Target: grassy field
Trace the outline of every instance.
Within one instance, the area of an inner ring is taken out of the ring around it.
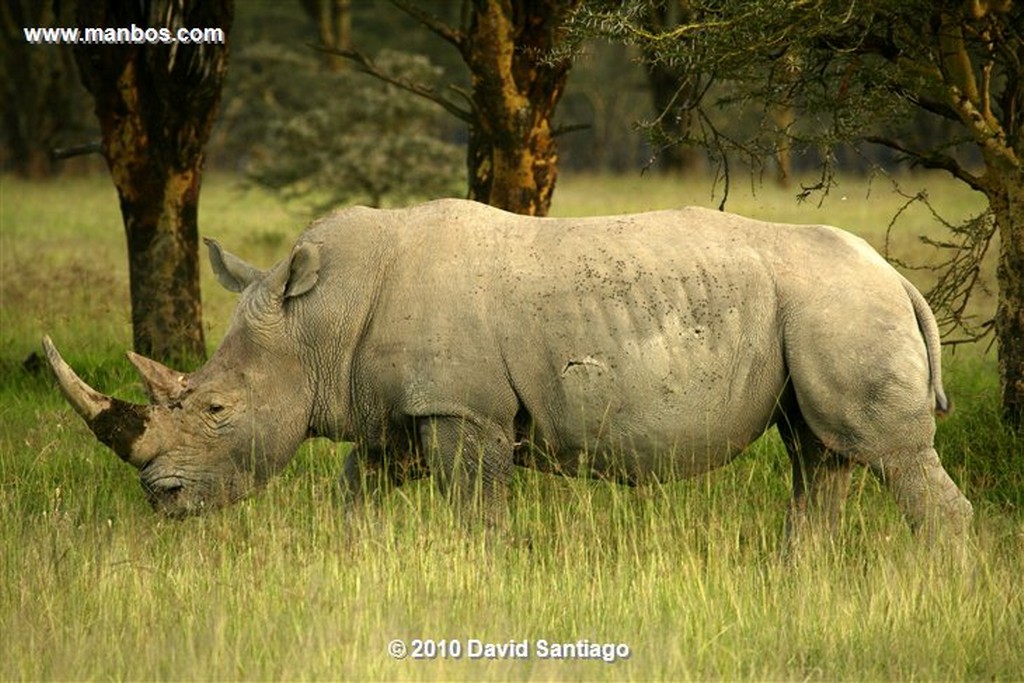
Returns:
[[[729,467],[687,482],[638,490],[522,472],[515,478],[511,525],[518,542],[488,547],[454,525],[427,481],[410,487],[362,513],[347,512],[332,497],[345,446],[318,440],[305,443],[292,465],[261,494],[219,513],[178,522],[157,518],[146,505],[133,472],[97,442],[62,400],[38,358],[40,335],[50,333],[72,363],[96,388],[139,400],[142,395],[123,353],[130,345],[126,264],[116,197],[106,177],[32,185],[3,177],[0,190],[0,679],[678,680],[683,679],[826,680],[1017,680],[1024,670],[1024,582],[1024,442],[1000,429],[994,357],[977,347],[945,355],[946,385],[958,411],[940,425],[936,444],[949,470],[975,504],[977,533],[966,555],[916,545],[886,491],[859,472],[842,530],[833,542],[786,564],[779,559],[790,468],[776,436],[769,434]],[[213,178],[204,189],[200,220],[203,232],[262,266],[281,258],[308,218],[265,196],[241,190],[228,178]],[[796,203],[790,190],[734,188],[729,209],[763,218],[838,224],[883,247],[887,223],[903,202],[884,182],[850,181],[821,203]],[[556,194],[555,214],[623,212],[695,203],[717,205],[706,182],[686,188],[658,178],[566,178]],[[926,209],[904,212],[891,244],[898,257],[929,259],[916,236],[938,230]],[[948,211],[963,215],[980,206],[979,198],[933,175],[905,179],[909,191],[925,188]],[[204,264],[204,305],[211,348],[224,332],[234,298],[218,288]],[[588,643],[611,660],[543,657],[541,642]],[[475,658],[475,641],[509,644],[526,640],[529,658]],[[408,648],[404,659],[388,653],[397,638]]]

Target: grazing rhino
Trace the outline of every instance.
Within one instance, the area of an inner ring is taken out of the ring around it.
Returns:
[[[207,240],[216,278],[241,297],[222,345],[202,369],[187,375],[130,352],[152,404],[136,405],[103,395],[78,378],[46,338],[44,348],[64,394],[99,439],[140,470],[143,487],[155,509],[174,516],[195,513],[242,498],[286,465],[301,442],[312,435],[355,442],[340,483],[351,500],[427,473],[469,518],[500,524],[514,465],[638,484],[694,475],[724,465],[773,425],[778,427],[793,464],[792,527],[811,517],[833,519],[848,488],[852,465],[866,465],[886,483],[912,526],[959,535],[969,527],[973,509],[941,465],[933,445],[935,413],[949,410],[941,381],[939,337],[935,319],[920,293],[861,239],[832,227],[779,225],[700,208],[596,218],[531,218],[468,201],[442,200],[400,210],[343,209],[311,224],[284,261],[263,272]]]

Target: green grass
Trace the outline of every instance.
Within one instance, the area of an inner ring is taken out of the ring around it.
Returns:
[[[627,679],[883,680],[1018,679],[1024,669],[1024,585],[1020,580],[1024,550],[1022,441],[1000,429],[994,359],[976,347],[946,357],[946,384],[958,410],[939,426],[938,447],[952,474],[975,504],[977,536],[968,554],[917,547],[887,493],[860,472],[837,540],[788,564],[779,559],[790,468],[776,436],[768,436],[728,468],[679,484],[639,490],[523,472],[516,476],[511,509],[512,542],[494,544],[456,528],[428,482],[419,482],[362,513],[347,513],[332,496],[345,447],[319,440],[306,443],[291,466],[261,494],[219,513],[179,522],[158,518],[145,504],[134,472],[99,445],[61,399],[47,373],[23,367],[44,332],[52,334],[71,362],[97,387],[132,399],[141,396],[123,352],[130,344],[123,245],[116,199],[105,177],[30,186],[4,177],[0,192],[0,679],[622,680]],[[200,225],[230,249],[264,266],[281,257],[305,221],[261,194],[240,192],[227,178],[213,178],[204,190]],[[898,199],[854,181],[817,207],[772,188],[735,195],[732,210],[780,220],[833,223],[856,230],[878,245]],[[506,642],[511,639],[626,643],[632,656],[620,661],[392,659],[385,648],[393,638]],[[608,213],[709,202],[706,184],[684,191],[662,179],[567,178],[556,193],[555,214]],[[234,299],[217,288],[204,265],[204,303],[211,346],[223,333]],[[959,212],[977,206],[977,198],[934,176],[911,178]],[[896,237],[903,256],[927,255],[914,236],[935,228],[915,213]]]

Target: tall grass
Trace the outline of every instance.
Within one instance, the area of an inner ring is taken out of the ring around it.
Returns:
[[[646,680],[651,679],[949,680],[1016,679],[1024,669],[1024,612],[1021,441],[1000,429],[993,359],[976,348],[946,358],[947,384],[958,411],[939,426],[938,449],[977,507],[977,536],[965,551],[916,545],[889,496],[873,479],[858,472],[842,530],[787,563],[779,555],[790,470],[778,437],[769,434],[729,467],[689,481],[636,490],[590,481],[558,479],[530,472],[518,473],[511,493],[511,538],[499,540],[467,534],[456,525],[428,481],[416,483],[363,510],[344,510],[333,497],[345,446],[318,440],[305,443],[292,465],[263,492],[227,510],[178,522],[158,518],[146,507],[133,471],[96,443],[31,356],[43,331],[53,334],[74,364],[97,386],[133,399],[141,396],[121,352],[129,345],[124,256],[115,201],[105,179],[64,181],[58,185],[26,185],[4,178],[0,207],[0,288],[3,345],[0,373],[0,679]],[[204,191],[201,225],[229,248],[265,265],[280,257],[305,222],[261,195],[240,192],[225,179],[213,179]],[[740,212],[852,226],[877,241],[897,200],[876,197],[854,208],[865,187],[857,183],[818,209],[767,190],[732,207]],[[693,203],[668,183],[583,178],[562,183],[558,213],[602,213]],[[540,658],[539,641],[623,643],[631,656],[614,661]],[[386,650],[392,639],[459,641],[460,658],[395,659]],[[527,659],[469,659],[469,641],[531,641]],[[211,344],[221,335],[233,300],[209,282],[204,291]],[[956,188],[928,177],[937,194],[953,198]],[[912,237],[901,248],[918,249]]]

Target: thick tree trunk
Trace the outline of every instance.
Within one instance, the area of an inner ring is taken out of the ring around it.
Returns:
[[[999,368],[1002,391],[1002,405],[1004,420],[1008,425],[1018,430],[1024,429],[1024,173],[1017,173],[1015,177],[1006,179],[1004,190],[995,196],[989,195],[990,204],[994,212],[1000,238],[1000,254],[998,270],[999,296],[996,318],[996,332],[999,348]]]
[[[169,362],[191,362],[205,357],[205,349],[199,281],[199,241],[197,216],[203,156],[197,157],[190,168],[174,168],[148,163],[145,147],[132,144],[132,148],[112,153],[106,152],[117,187],[128,246],[133,345],[137,353]]]
[[[557,31],[565,15],[579,0],[542,2],[530,5],[529,12],[524,5],[506,0],[475,0],[469,25],[460,47],[472,74],[474,115],[467,155],[470,198],[507,210],[528,215],[547,215],[557,176],[558,153],[551,119],[565,87],[570,66],[567,60],[552,62],[547,60],[558,39]]]
[[[118,192],[128,247],[134,348],[140,354],[168,362],[194,361],[205,357],[199,284],[197,212],[205,145],[215,117],[226,67],[227,45],[211,43],[140,44],[80,47],[76,53],[83,82],[92,94],[102,133],[102,150]],[[227,34],[233,13],[231,0],[180,4],[161,0],[140,3],[80,3],[79,26],[125,26],[185,28],[221,27]]]

